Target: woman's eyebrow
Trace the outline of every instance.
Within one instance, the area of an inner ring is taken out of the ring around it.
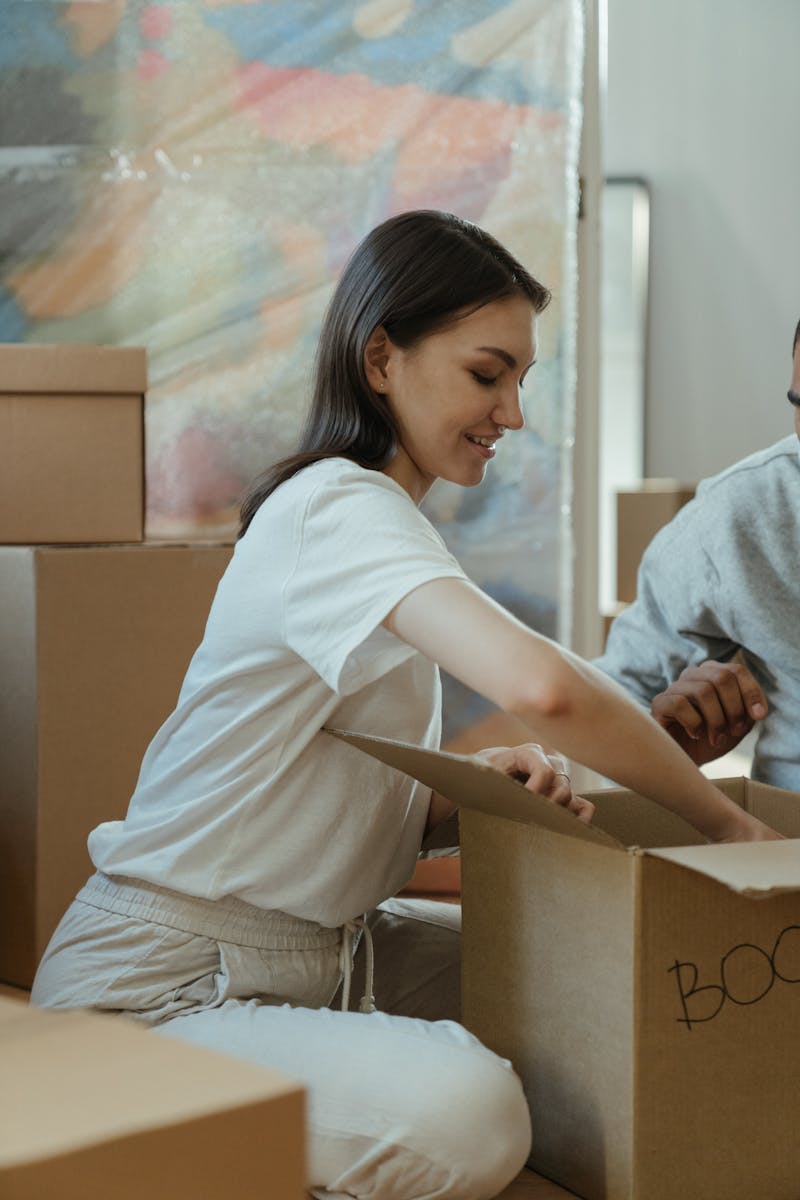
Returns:
[[[492,346],[479,346],[476,350],[490,353],[501,359],[509,368],[516,368],[518,364],[516,358],[507,351],[501,348]],[[526,372],[536,361],[535,357],[525,368]]]
[[[505,350],[498,347],[490,346],[479,346],[476,350],[490,353],[501,359],[508,367],[514,368],[518,365],[515,357]]]

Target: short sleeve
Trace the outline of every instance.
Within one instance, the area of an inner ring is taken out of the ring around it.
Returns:
[[[464,572],[431,524],[400,486],[382,474],[346,464],[334,474],[324,471],[298,516],[295,537],[296,555],[283,591],[282,608],[286,645],[308,663],[334,692],[345,695],[353,693],[395,668],[417,651],[381,626],[385,617],[409,592],[434,579],[448,577],[466,579]]]

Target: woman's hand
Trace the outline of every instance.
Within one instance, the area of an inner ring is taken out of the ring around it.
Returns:
[[[784,836],[778,833],[757,818],[741,810],[740,817],[732,823],[731,827],[724,835],[708,838],[713,844],[733,842],[784,840]]]
[[[587,824],[591,821],[595,808],[591,802],[574,796],[572,790],[566,762],[559,754],[547,754],[543,747],[533,742],[513,747],[498,747],[481,750],[478,755],[495,769],[510,775],[524,784],[526,788],[569,810]]]
[[[768,711],[766,699],[760,686],[748,669],[739,663],[724,663],[708,660],[699,665],[686,668],[674,683],[652,700],[651,715],[673,738],[696,765],[700,766],[722,756],[735,747]]]

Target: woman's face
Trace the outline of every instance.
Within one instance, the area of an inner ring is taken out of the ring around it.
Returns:
[[[393,461],[384,469],[419,503],[437,477],[468,487],[480,483],[494,454],[497,440],[508,431],[520,429],[524,423],[518,392],[536,355],[535,312],[527,298],[516,296],[494,301],[456,321],[406,351],[388,342],[380,394],[384,396],[399,433],[399,445]]]

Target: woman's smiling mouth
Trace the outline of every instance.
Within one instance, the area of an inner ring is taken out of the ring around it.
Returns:
[[[496,451],[495,443],[500,435],[489,437],[479,437],[475,435],[465,434],[465,438],[481,453],[482,457],[491,458],[495,455]]]

